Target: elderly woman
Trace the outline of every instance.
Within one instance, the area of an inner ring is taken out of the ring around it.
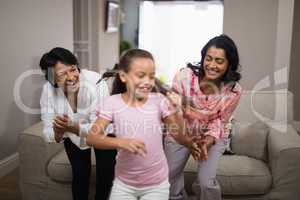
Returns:
[[[72,173],[73,177],[72,184],[72,194],[74,200],[87,200],[89,191],[89,183],[91,171],[91,151],[90,147],[86,145],[85,140],[91,123],[95,120],[94,107],[98,104],[101,99],[109,94],[107,86],[104,82],[100,82],[97,86],[96,83],[101,76],[97,73],[79,68],[77,58],[68,50],[63,48],[57,47],[46,53],[42,57],[40,61],[40,66],[45,75],[47,82],[44,84],[40,102],[42,114],[41,117],[44,124],[43,133],[47,142],[53,142],[64,143],[65,150],[72,167]],[[96,200],[104,200],[108,198],[111,189],[114,176],[114,170],[116,150],[102,150],[94,149],[96,160]]]

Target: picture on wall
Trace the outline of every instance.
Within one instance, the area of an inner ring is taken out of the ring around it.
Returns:
[[[112,1],[107,1],[106,8],[106,21],[105,32],[109,33],[118,32],[119,26],[119,17],[120,7],[118,2]]]

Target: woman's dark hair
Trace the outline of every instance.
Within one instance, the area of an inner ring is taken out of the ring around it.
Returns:
[[[201,53],[201,59],[200,63],[197,64],[199,65],[194,65],[190,63],[188,63],[187,67],[191,68],[195,74],[199,77],[200,81],[204,76],[204,67],[203,65],[205,57],[207,52],[210,47],[215,47],[220,49],[224,49],[225,55],[228,61],[228,68],[226,72],[223,76],[221,81],[225,83],[223,84],[233,83],[233,87],[235,84],[235,82],[237,82],[241,79],[241,75],[239,72],[239,68],[240,66],[239,61],[239,57],[237,48],[234,42],[229,36],[223,34],[219,36],[217,36],[208,41],[208,43],[202,48]]]
[[[111,93],[112,95],[126,92],[127,88],[125,83],[121,81],[118,71],[122,71],[126,73],[130,70],[130,66],[134,59],[141,58],[146,58],[150,59],[154,61],[154,59],[151,53],[145,50],[139,49],[131,49],[127,51],[121,56],[119,63],[114,66],[112,70],[109,70],[103,74],[101,79],[97,82],[99,82],[104,79],[111,77],[115,77],[115,78],[112,85],[112,91]]]
[[[49,81],[54,87],[58,87],[57,86],[54,82],[54,80],[53,67],[59,62],[60,62],[66,65],[76,65],[76,66],[80,72],[80,69],[78,65],[79,64],[77,59],[73,53],[66,49],[59,47],[55,47],[50,51],[44,54],[41,59],[39,64],[41,69],[44,73],[45,75],[45,79]]]

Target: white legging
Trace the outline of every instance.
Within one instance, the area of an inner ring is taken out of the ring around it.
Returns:
[[[169,196],[169,191],[170,185],[168,181],[169,180],[166,180],[160,184],[158,185],[147,187],[139,188],[131,186],[128,185],[124,183],[117,179],[115,179],[113,185],[110,197],[110,200],[168,200]]]

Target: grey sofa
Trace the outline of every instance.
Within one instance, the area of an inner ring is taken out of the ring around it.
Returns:
[[[300,199],[300,137],[292,126],[293,114],[292,94],[288,92],[253,92],[249,91],[243,93],[240,104],[235,112],[235,116],[234,131],[231,146],[236,155],[225,155],[221,157],[218,168],[217,177],[221,186],[224,199],[249,199],[295,200]],[[49,144],[44,142],[42,135],[42,123],[40,122],[25,130],[20,135],[19,153],[20,159],[20,187],[23,200],[67,200],[72,199],[71,194],[71,168],[64,150],[62,144]],[[198,165],[191,157],[185,169],[185,186],[190,199],[195,199],[194,194],[198,192],[194,190],[193,183],[196,177],[195,171]],[[93,157],[93,165],[91,181],[91,192],[90,199],[94,199],[95,173],[95,162]]]

